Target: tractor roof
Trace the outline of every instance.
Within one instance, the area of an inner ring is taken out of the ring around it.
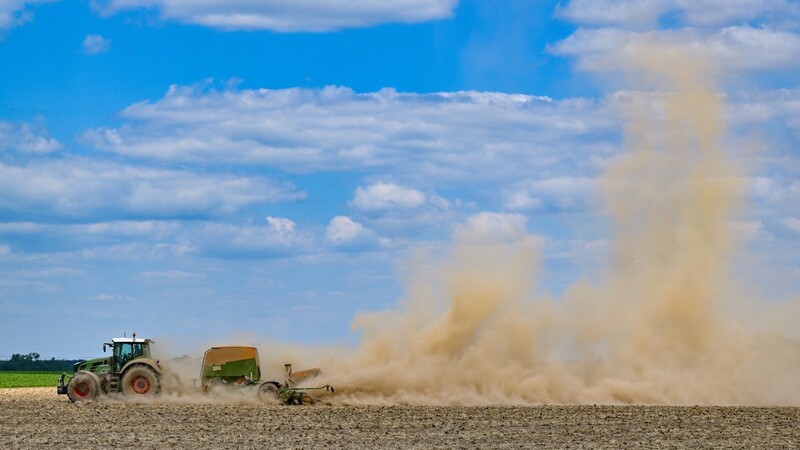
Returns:
[[[151,343],[155,342],[150,339],[132,338],[126,337],[122,337],[120,338],[112,338],[112,342],[115,343]]]

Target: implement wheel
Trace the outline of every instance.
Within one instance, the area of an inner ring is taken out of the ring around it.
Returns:
[[[87,371],[78,371],[68,384],[67,389],[68,398],[73,402],[94,401],[101,391],[101,385],[99,377],[95,374]]]
[[[280,386],[277,382],[265,382],[259,386],[258,393],[258,397],[263,403],[272,404],[280,403],[280,397],[278,393],[278,390]]]
[[[149,367],[144,365],[136,365],[126,371],[122,378],[122,391],[126,396],[143,397],[151,397],[157,394],[160,389],[160,385],[159,378],[155,371]]]

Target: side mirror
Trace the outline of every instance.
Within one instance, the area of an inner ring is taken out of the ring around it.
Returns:
[[[106,352],[107,344],[104,343],[103,346],[103,350],[104,354]]]

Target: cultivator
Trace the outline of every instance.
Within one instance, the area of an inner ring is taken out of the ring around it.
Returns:
[[[285,364],[286,378],[284,384],[276,381],[262,381],[257,349],[254,347],[230,346],[228,347],[213,347],[205,352],[201,372],[201,386],[204,392],[217,388],[258,387],[257,397],[266,403],[280,403],[288,405],[312,405],[319,402],[309,394],[309,391],[319,391],[334,392],[334,388],[329,385],[317,387],[300,387],[299,384],[317,376],[322,372],[317,368],[293,372],[291,364]]]

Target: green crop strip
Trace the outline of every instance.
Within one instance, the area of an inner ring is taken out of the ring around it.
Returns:
[[[60,372],[8,372],[0,371],[0,388],[40,387],[56,387]]]

